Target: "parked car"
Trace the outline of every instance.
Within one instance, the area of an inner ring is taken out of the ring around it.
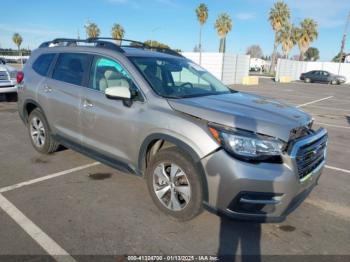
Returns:
[[[307,83],[317,82],[320,83],[328,83],[334,85],[336,85],[341,84],[346,82],[346,78],[343,76],[336,75],[331,73],[327,71],[319,70],[314,70],[312,71],[311,71],[304,73],[301,74],[300,79]]]
[[[128,46],[119,46],[105,39],[75,40],[62,39],[44,43],[32,53],[22,72],[18,73],[19,114],[27,128],[32,145],[39,153],[48,154],[54,152],[60,144],[77,151],[108,165],[145,178],[151,196],[156,206],[167,214],[182,220],[194,218],[205,207],[212,211],[225,214],[233,218],[264,221],[280,221],[302,202],[317,183],[326,160],[327,132],[324,128],[313,129],[311,116],[296,108],[274,100],[230,89],[201,67],[172,50],[159,48],[153,48],[138,42]]]
[[[17,69],[11,66],[7,65],[5,59],[0,58],[0,95],[3,94],[5,95],[7,100],[10,101],[15,101],[17,97],[16,79],[17,73]]]

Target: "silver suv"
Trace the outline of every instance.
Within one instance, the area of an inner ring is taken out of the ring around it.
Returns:
[[[86,40],[58,39],[43,43],[31,56],[19,78],[18,91],[19,98],[18,102],[20,115],[27,127],[32,144],[37,151],[46,154],[54,152],[60,144],[116,168],[145,178],[151,196],[155,204],[164,212],[181,220],[188,220],[199,214],[203,208],[235,218],[264,221],[280,221],[302,202],[318,181],[326,160],[327,134],[326,129],[312,130],[312,117],[298,109],[267,98],[235,91],[227,87],[201,67],[172,50],[151,48],[141,43],[133,41],[128,45],[115,44],[104,38]]]

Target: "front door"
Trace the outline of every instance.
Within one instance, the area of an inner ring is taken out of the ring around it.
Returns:
[[[328,72],[324,71],[322,71],[322,82],[324,82],[329,83],[330,81],[330,74]]]
[[[136,89],[134,82],[127,71],[117,61],[107,58],[96,56],[92,64],[90,75],[89,87],[83,89],[82,93],[81,114],[82,127],[84,144],[93,150],[123,162],[131,163],[137,150],[135,140],[138,136],[138,128],[137,123],[142,116],[142,112],[145,104],[139,101],[136,96],[134,103],[129,107],[124,105],[123,101],[119,100],[108,99],[104,93],[107,88],[125,86],[131,89]]]

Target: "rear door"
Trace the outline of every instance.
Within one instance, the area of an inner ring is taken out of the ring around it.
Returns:
[[[82,139],[80,124],[80,107],[82,86],[87,85],[88,79],[88,74],[92,56],[87,54],[79,53],[61,53],[58,57],[55,65],[51,73],[51,77],[48,78],[43,88],[43,92],[46,93],[46,98],[47,100],[45,113],[49,120],[50,126],[53,132],[77,143],[81,143]]]
[[[105,95],[105,89],[111,87],[126,86],[135,90],[139,90],[130,75],[122,64],[118,61],[100,56],[96,56],[92,64],[89,84],[88,88],[84,88],[82,92],[81,116],[82,122],[82,129],[84,137],[84,144],[88,147],[104,155],[123,162],[130,163],[134,160],[132,156],[137,148],[135,141],[138,137],[139,130],[137,124],[142,116],[145,104],[140,93],[133,99],[134,101],[130,107],[124,105],[123,101],[119,100],[108,99]]]
[[[321,71],[314,71],[313,76],[313,81],[316,82],[322,82],[322,78]]]

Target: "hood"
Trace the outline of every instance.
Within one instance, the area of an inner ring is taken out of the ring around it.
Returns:
[[[345,76],[333,74],[333,77],[338,78],[345,78],[343,79],[347,78]]]
[[[305,126],[312,120],[310,116],[304,112],[294,107],[281,102],[263,97],[239,92],[234,93],[191,98],[175,99],[169,99],[168,102],[173,109],[190,115],[204,119],[211,122],[227,126],[246,130],[275,137],[285,141],[289,140],[291,130],[298,127]]]

